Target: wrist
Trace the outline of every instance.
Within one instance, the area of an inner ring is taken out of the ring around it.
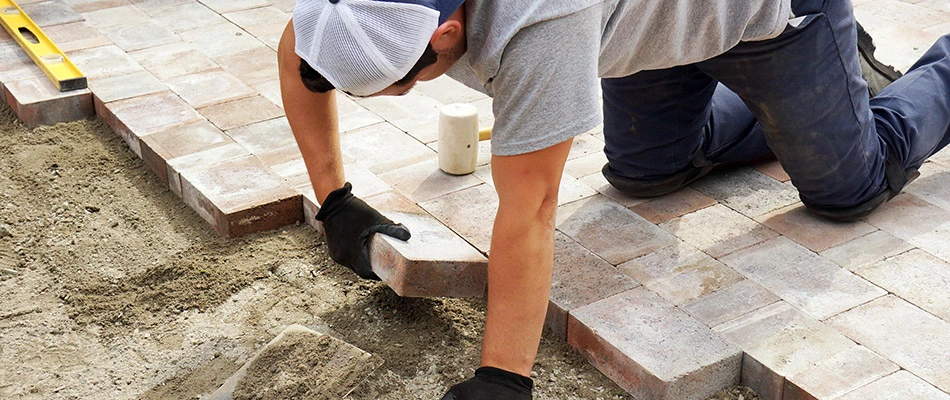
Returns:
[[[343,186],[335,190],[331,191],[320,205],[320,208],[315,217],[318,221],[324,221],[344,205],[348,198],[352,197],[352,185],[347,181]]]

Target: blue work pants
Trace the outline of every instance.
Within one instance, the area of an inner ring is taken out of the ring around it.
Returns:
[[[886,190],[885,164],[889,156],[906,169],[915,169],[950,141],[950,36],[942,37],[906,74],[869,100],[867,85],[861,76],[854,17],[851,2],[838,0],[792,0],[795,17],[783,33],[774,39],[741,43],[724,54],[696,64],[642,72],[627,77],[602,79],[605,122],[605,149],[611,172],[624,178],[650,180],[672,176],[700,163],[723,164],[752,161],[774,152],[806,205],[830,209],[847,208],[861,204]]]

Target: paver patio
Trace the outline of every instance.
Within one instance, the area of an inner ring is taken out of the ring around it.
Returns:
[[[625,198],[609,187],[598,171],[604,162],[602,133],[593,130],[575,139],[561,188],[555,273],[547,324],[626,390],[645,399],[699,399],[737,382],[753,387],[765,399],[950,399],[950,186],[950,151],[943,151],[922,167],[922,176],[881,211],[859,222],[837,225],[805,213],[787,176],[775,162],[740,168],[702,180],[674,195],[650,200]],[[98,115],[189,205],[221,235],[238,236],[304,220],[320,229],[313,216],[319,208],[282,109],[274,51],[294,2],[290,0],[23,0],[19,3],[89,78],[89,89],[59,94],[7,33],[0,34],[0,96],[29,127]],[[399,98],[339,99],[341,138],[347,175],[357,195],[411,228],[414,238],[407,243],[387,238],[374,242],[374,256],[390,267],[379,273],[398,294],[410,296],[482,296],[496,201],[491,180],[487,142],[480,145],[479,168],[471,175],[455,177],[439,172],[436,161],[438,109],[447,103],[466,102],[479,108],[482,126],[492,125],[490,99],[449,79],[440,77]],[[880,58],[904,71],[942,34],[950,32],[950,0],[854,0],[856,16],[875,37]]]

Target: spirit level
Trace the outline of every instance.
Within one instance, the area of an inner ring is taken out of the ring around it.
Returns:
[[[20,7],[11,0],[0,0],[0,23],[4,28],[27,53],[61,92],[86,88],[87,84],[86,78],[68,58],[46,35],[29,17]]]

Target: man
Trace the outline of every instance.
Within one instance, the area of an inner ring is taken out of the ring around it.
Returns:
[[[942,37],[910,72],[870,100],[860,68],[855,25],[850,2],[829,0],[748,0],[744,1],[622,0],[299,0],[279,47],[281,89],[287,116],[305,160],[321,209],[316,219],[323,221],[331,257],[365,277],[374,278],[365,247],[373,231],[408,239],[410,233],[354,197],[344,179],[338,139],[334,88],[354,96],[401,95],[418,82],[446,74],[493,97],[492,175],[500,201],[492,235],[487,313],[481,364],[474,377],[451,388],[444,399],[531,399],[531,373],[546,311],[553,259],[553,240],[558,184],[573,137],[604,122],[607,158],[604,173],[613,186],[633,196],[655,196],[671,192],[708,173],[715,165],[742,162],[775,153],[799,190],[803,203],[813,212],[839,220],[855,220],[871,212],[898,193],[926,158],[947,144],[950,121],[950,39]]]

